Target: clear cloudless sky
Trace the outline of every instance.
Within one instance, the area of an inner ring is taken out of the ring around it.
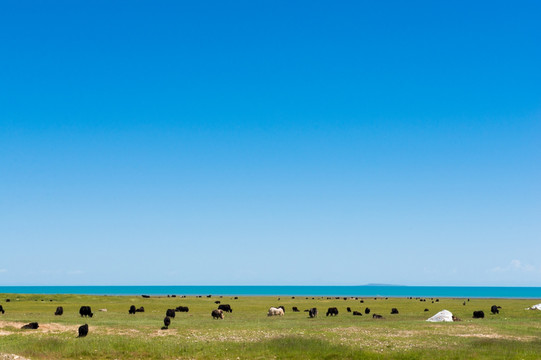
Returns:
[[[361,284],[541,286],[541,3],[537,1],[161,1],[41,1],[7,0],[0,2],[0,285],[357,285]]]

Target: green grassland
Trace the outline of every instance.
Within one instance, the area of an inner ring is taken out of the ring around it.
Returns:
[[[137,296],[36,295],[0,294],[0,303],[7,313],[0,315],[0,359],[9,358],[11,353],[31,359],[541,359],[541,311],[524,310],[541,301],[520,299],[472,299],[463,306],[464,299],[440,298],[438,302],[401,298],[362,298],[364,303],[354,299],[290,297],[230,297],[152,297],[147,299]],[[451,323],[427,323],[426,319],[442,309],[448,310],[463,321]],[[161,330],[166,309],[181,306],[189,306],[189,313],[177,313],[168,330]],[[215,300],[231,305],[233,313],[226,313],[224,320],[213,320],[209,314],[217,307]],[[266,317],[268,307],[284,305],[287,310],[284,317]],[[81,305],[90,305],[94,313],[94,318],[81,318],[78,312]],[[77,328],[86,322],[89,326],[89,335],[84,338],[77,338]],[[302,310],[317,306],[319,313],[318,317],[311,319]],[[41,327],[36,330],[21,330],[20,327],[29,322],[38,322]],[[328,307],[337,307],[341,313],[337,317],[324,316]],[[132,304],[137,307],[144,306],[146,312],[129,315],[128,310]],[[485,319],[472,319],[473,310],[484,310]],[[503,307],[498,315],[490,315],[490,306],[495,304]],[[346,307],[363,312],[363,316],[354,316],[346,311]],[[64,306],[64,316],[53,316],[57,306]],[[372,313],[382,314],[384,319],[372,319]],[[400,311],[396,316],[389,313],[394,306]],[[296,313],[291,311],[292,306],[297,306],[302,312]],[[364,315],[365,306],[371,309],[371,315]]]

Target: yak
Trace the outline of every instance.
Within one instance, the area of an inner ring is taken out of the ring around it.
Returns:
[[[38,329],[39,327],[38,323],[36,322],[32,322],[30,323],[25,325],[20,328],[22,329]]]
[[[165,326],[160,329],[164,330],[168,329],[168,327],[171,323],[171,319],[167,316],[163,319],[164,325]]]
[[[78,328],[78,337],[83,337],[87,336],[88,332],[88,324],[84,324]]]
[[[93,312],[92,314],[91,307],[89,306],[81,306],[79,312],[81,316],[82,317],[87,317],[87,316],[92,318],[93,316]]]
[[[216,309],[211,312],[212,319],[224,319],[224,315],[223,310],[217,309]]]
[[[228,304],[220,304],[218,307],[218,309],[223,310],[223,311],[232,313],[232,309],[230,305]]]
[[[326,316],[330,316],[328,315],[334,316],[338,315],[339,312],[337,308],[335,307],[332,307],[328,308],[328,310],[326,314]]]
[[[317,316],[318,315],[318,311],[317,308],[313,307],[315,308],[311,308],[303,311],[308,312],[310,318],[313,318]]]
[[[479,311],[474,311],[473,314],[473,318],[477,319],[478,318],[484,318],[485,316],[484,312],[481,310]]]
[[[283,316],[284,314],[284,312],[282,308],[278,308],[272,307],[268,310],[268,316]]]

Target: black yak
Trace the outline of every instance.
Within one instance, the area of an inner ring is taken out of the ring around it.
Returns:
[[[88,332],[88,324],[84,324],[78,328],[78,337],[83,337],[87,336]]]
[[[307,312],[308,312],[310,318],[313,318],[317,316],[318,312],[317,308],[311,308],[304,311]]]
[[[93,316],[93,312],[92,314],[91,307],[89,306],[81,306],[79,313],[80,313],[81,317],[87,317],[87,316],[92,318]]]
[[[224,319],[224,315],[223,310],[219,309],[216,309],[211,312],[212,319]]]
[[[228,304],[220,304],[218,307],[218,309],[223,310],[223,311],[232,313],[232,309],[230,305]]]
[[[473,314],[473,318],[477,319],[478,318],[484,318],[485,316],[483,311],[474,311]]]
[[[20,328],[22,329],[38,329],[39,327],[38,323],[36,322],[32,322],[30,323],[25,325]]]
[[[165,326],[160,329],[164,330],[168,329],[169,326],[171,322],[171,319],[167,316],[163,319],[164,325]]]
[[[339,313],[337,308],[335,307],[330,307],[327,312],[326,315],[327,316],[332,315],[330,316],[335,316]]]

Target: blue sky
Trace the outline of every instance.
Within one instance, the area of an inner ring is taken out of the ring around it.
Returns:
[[[244,2],[114,1],[3,1],[0,10],[0,285],[251,285],[355,285],[360,284],[541,286],[541,35],[539,2],[412,2],[248,1]]]

